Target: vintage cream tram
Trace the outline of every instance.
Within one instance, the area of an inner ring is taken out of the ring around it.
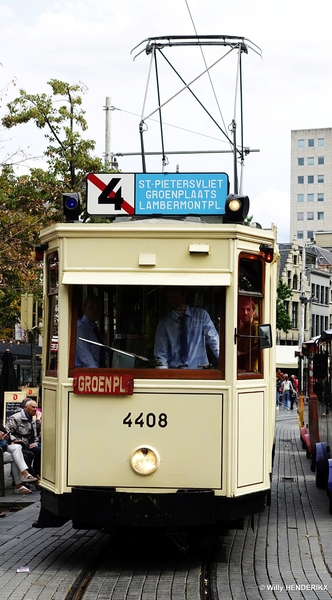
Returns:
[[[44,288],[43,391],[41,510],[37,526],[53,526],[71,520],[75,528],[109,528],[119,525],[172,527],[202,524],[241,522],[244,516],[262,511],[269,498],[274,440],[275,412],[275,354],[270,334],[275,330],[276,291],[276,260],[275,231],[245,226],[235,212],[233,216],[214,219],[195,216],[178,218],[160,217],[116,219],[112,223],[96,224],[78,222],[57,224],[42,231],[40,249],[44,250]],[[172,310],[166,293],[169,289],[179,289],[186,297],[186,304],[207,313],[217,334],[219,353],[206,349],[207,360],[190,368],[185,363],[162,365],[155,349],[157,324]],[[102,308],[97,323],[103,342],[89,340],[78,331],[85,299],[92,296],[99,299]],[[85,342],[103,352],[104,365],[95,367],[78,366],[77,345]],[[246,328],[240,308],[244,303],[250,306],[250,326]],[[57,353],[52,350],[55,335],[58,340]]]

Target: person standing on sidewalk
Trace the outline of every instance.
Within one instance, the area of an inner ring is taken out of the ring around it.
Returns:
[[[297,406],[298,402],[298,380],[296,376],[295,375],[291,375],[290,379],[293,387],[293,391],[291,393],[291,410],[293,410],[294,406],[294,402]]]
[[[277,371],[276,376],[276,407],[278,411],[280,404],[280,397],[282,393],[282,389],[281,385],[283,380],[281,378],[279,374],[279,371]]]
[[[284,373],[284,379],[281,384],[283,394],[284,404],[284,410],[285,410],[289,411],[290,407],[290,400],[291,394],[294,390],[294,389],[291,382],[288,377],[288,374]]]

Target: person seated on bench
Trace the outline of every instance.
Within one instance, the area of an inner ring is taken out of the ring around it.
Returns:
[[[32,476],[29,472],[27,465],[24,460],[21,445],[11,443],[9,434],[4,427],[0,425],[0,446],[3,451],[4,464],[11,463],[11,468],[15,485],[14,494],[30,494],[32,491],[22,484],[26,483],[33,483],[37,481],[37,478]]]
[[[19,411],[9,416],[6,423],[6,428],[9,432],[11,441],[15,444],[21,444],[23,448],[23,452],[28,451],[32,452],[34,457],[33,462],[33,467],[37,476],[40,476],[40,461],[41,449],[40,440],[36,428],[36,424],[34,419],[38,406],[35,400],[28,399],[24,407]]]

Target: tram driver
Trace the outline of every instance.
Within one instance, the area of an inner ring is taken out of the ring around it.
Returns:
[[[76,346],[75,366],[79,367],[96,368],[105,366],[105,350],[100,344],[104,344],[103,338],[98,328],[96,323],[100,318],[102,310],[102,306],[101,299],[97,296],[92,294],[86,297],[83,306],[83,317],[77,321]],[[89,340],[97,343],[91,343],[82,340]]]
[[[173,309],[157,324],[154,346],[154,354],[158,364],[158,368],[182,368],[193,369],[208,368],[209,360],[207,355],[206,344],[210,347],[215,357],[219,360],[219,335],[207,311],[201,308],[187,306],[187,293],[185,288],[173,286],[166,289],[167,304]]]

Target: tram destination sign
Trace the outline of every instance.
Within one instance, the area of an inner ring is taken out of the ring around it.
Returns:
[[[94,174],[90,173],[87,177],[87,211],[89,215],[110,216],[125,216],[138,215],[143,216],[162,215],[166,216],[173,215],[225,215],[225,204],[229,189],[229,182],[228,175],[224,173],[164,173],[160,174],[152,173],[137,174],[121,173],[104,173]]]

